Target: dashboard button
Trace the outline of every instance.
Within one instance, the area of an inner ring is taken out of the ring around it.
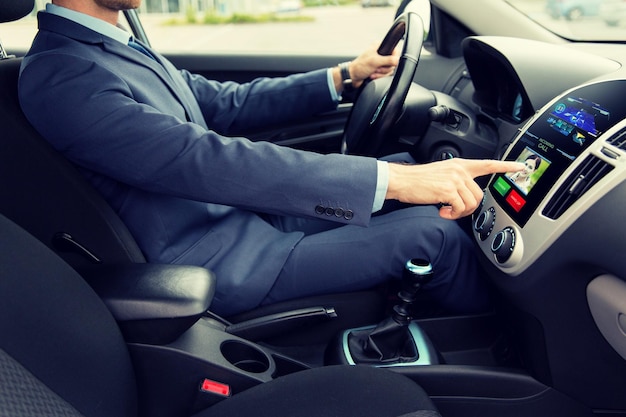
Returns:
[[[510,257],[512,253],[515,246],[515,233],[512,227],[507,227],[500,231],[495,235],[491,245],[491,251],[495,254],[496,259],[499,263],[503,263],[507,261]]]
[[[519,193],[514,190],[506,197],[506,199],[507,203],[517,212],[518,212],[523,208],[526,203],[526,200]]]
[[[476,219],[474,223],[474,229],[479,235],[480,240],[483,241],[487,239],[493,230],[493,227],[495,223],[495,218],[496,216],[494,207],[490,207],[490,208],[482,212]]]
[[[511,185],[505,180],[501,177],[500,177],[494,182],[493,186],[494,188],[500,195],[505,196],[507,192],[511,189]]]

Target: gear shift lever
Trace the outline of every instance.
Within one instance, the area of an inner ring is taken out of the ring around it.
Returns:
[[[419,354],[414,341],[408,329],[410,323],[412,319],[411,307],[415,300],[418,292],[423,286],[432,279],[433,272],[431,264],[427,261],[419,259],[411,259],[405,265],[402,281],[402,288],[398,294],[400,302],[394,306],[392,315],[373,328],[355,331],[348,336],[348,344],[352,357],[359,363],[411,362],[417,359]]]
[[[398,295],[400,302],[393,307],[393,312],[392,316],[395,321],[402,325],[407,325],[412,320],[411,311],[411,307],[415,301],[418,291],[426,284],[432,280],[433,274],[432,265],[427,261],[419,259],[410,259],[405,265],[402,281],[402,288]]]

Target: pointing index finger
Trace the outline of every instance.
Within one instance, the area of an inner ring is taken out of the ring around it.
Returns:
[[[467,163],[466,168],[473,178],[496,173],[515,172],[523,170],[525,166],[524,163],[512,161],[488,160],[466,160]]]

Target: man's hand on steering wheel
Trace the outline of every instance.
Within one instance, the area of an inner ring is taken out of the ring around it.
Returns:
[[[353,88],[359,88],[366,79],[372,80],[392,75],[399,62],[400,50],[395,49],[392,55],[380,55],[378,52],[378,45],[375,45],[365,51],[352,61],[341,65],[347,65],[347,68]],[[338,66],[333,69],[333,74],[334,80],[338,93],[342,92],[344,85],[340,67]]]
[[[351,65],[340,64],[338,72],[342,82],[351,77],[356,77],[352,81],[353,87],[359,87],[359,92],[354,102],[344,130],[341,148],[342,153],[372,156],[378,156],[386,141],[390,141],[390,132],[402,112],[403,104],[414,79],[423,43],[424,31],[422,20],[417,14],[410,12],[401,15],[396,19],[376,51],[367,51],[356,59]],[[384,77],[392,71],[394,77]],[[372,82],[363,82],[368,78]],[[402,40],[402,48],[398,46]]]

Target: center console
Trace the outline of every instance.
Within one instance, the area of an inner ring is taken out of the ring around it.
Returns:
[[[503,159],[523,162],[526,167],[523,172],[497,174],[490,181],[481,207],[473,217],[474,236],[479,247],[492,263],[508,275],[517,275],[523,272],[547,250],[581,214],[598,201],[618,183],[610,178],[622,174],[624,169],[619,157],[625,147],[626,127],[626,108],[622,101],[626,88],[626,80],[610,80],[590,84],[574,89],[553,100],[522,128]]]
[[[324,318],[332,313],[326,309],[303,308],[232,325],[226,321],[208,312],[215,290],[216,278],[210,271],[202,267],[162,264],[139,263],[90,267],[81,271],[84,278],[104,302],[117,322],[132,355],[143,408],[139,414],[149,416],[172,416],[189,415],[249,388],[281,376],[306,369],[308,365],[249,340],[259,332],[287,331],[293,319],[303,323]]]
[[[626,227],[621,215],[626,189],[626,107],[622,101],[626,90],[626,79],[609,79],[588,83],[570,90],[550,101],[518,131],[502,158],[525,163],[524,172],[495,174],[489,181],[481,207],[473,216],[472,231],[486,269],[502,297],[504,306],[520,336],[517,342],[525,367],[532,375],[559,391],[597,408],[625,409],[626,401],[614,394],[624,387],[623,375],[626,364],[615,352],[623,352],[626,345],[623,326],[618,319],[626,308],[623,299],[616,294],[624,294],[626,262],[623,252]]]
[[[376,326],[360,327],[341,332],[337,343],[321,346],[328,354],[324,363],[311,363],[299,359],[289,351],[265,342],[258,343],[246,337],[259,324],[265,329],[270,321],[280,321],[279,328],[284,329],[286,313],[234,325],[206,311],[214,289],[214,276],[202,268],[165,265],[135,265],[99,269],[85,275],[110,309],[123,330],[133,362],[141,405],[140,416],[163,416],[190,415],[259,384],[313,367],[339,364],[361,366],[382,366],[404,374],[418,383],[431,395],[437,398],[438,406],[445,415],[464,415],[469,411],[488,416],[487,409],[497,413],[501,404],[512,404],[534,416],[534,411],[550,406],[569,409],[569,416],[586,416],[585,410],[572,405],[571,401],[520,369],[498,332],[495,316],[445,317],[416,321],[411,319],[408,308],[416,291],[433,271],[427,263],[416,263],[412,259],[406,266],[413,276],[398,295],[401,301],[389,319]],[[367,349],[351,349],[349,340],[354,337],[359,346],[361,340],[376,341],[377,350],[384,354],[381,361],[373,360]],[[396,352],[391,348],[389,356],[383,352],[396,343],[389,344],[388,336],[399,339],[403,348]],[[313,308],[295,314],[308,319],[314,312]]]
[[[552,397],[535,409],[529,408],[527,415],[543,412],[552,406],[564,415],[591,415],[590,410],[568,401],[575,397],[585,404],[612,404],[617,410],[624,405],[602,387],[623,385],[623,364],[602,337],[596,337],[598,328],[616,351],[625,352],[624,323],[614,324],[623,314],[624,303],[617,294],[623,294],[626,287],[622,280],[607,276],[596,278],[602,272],[624,271],[623,240],[626,228],[619,214],[624,200],[626,169],[626,106],[622,103],[626,93],[626,80],[611,79],[591,82],[570,90],[552,100],[521,127],[502,159],[524,163],[524,171],[496,174],[488,182],[482,204],[472,217],[472,233],[494,283],[502,290],[502,309],[508,323],[494,326],[500,329],[510,328],[514,343],[502,345],[519,349],[519,362],[508,362],[498,347],[500,334],[472,346],[484,322],[480,318],[464,333],[467,318],[445,318],[415,322],[410,333],[424,360],[405,367],[403,362],[377,364],[408,375],[420,383],[430,395],[436,396],[441,411],[463,412],[476,405],[479,415],[498,415],[492,407],[512,401],[519,407],[530,397],[541,398],[540,390]],[[341,345],[345,363],[358,363],[349,347],[350,332],[360,332],[364,329],[354,329],[344,333]],[[445,341],[455,341],[449,347]]]

